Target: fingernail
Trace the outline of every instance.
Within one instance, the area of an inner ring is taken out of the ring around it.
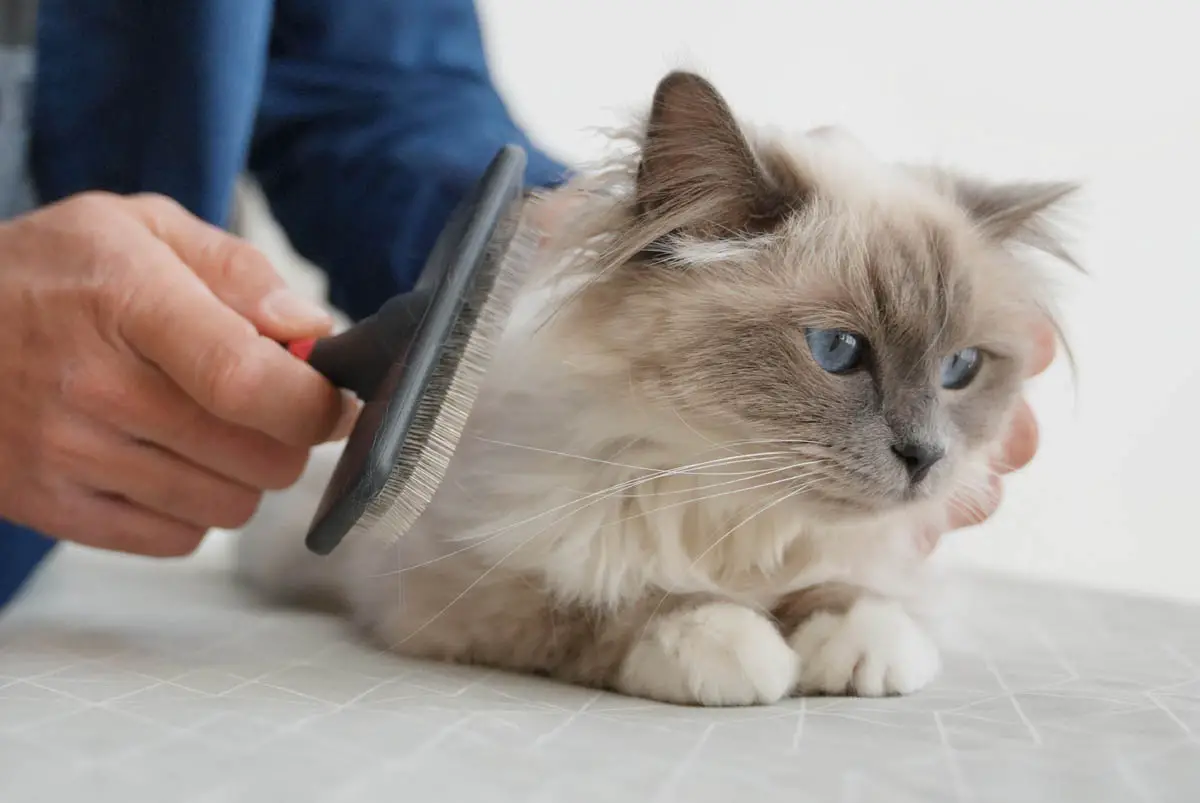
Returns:
[[[320,305],[303,297],[288,289],[279,289],[266,296],[262,304],[262,308],[266,314],[282,324],[326,324],[332,321],[332,315]]]
[[[330,437],[331,443],[347,439],[353,430],[363,406],[362,402],[353,394],[343,390],[343,403],[341,415]]]

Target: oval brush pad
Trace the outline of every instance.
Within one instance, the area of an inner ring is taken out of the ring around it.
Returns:
[[[465,427],[496,344],[505,326],[537,248],[536,234],[522,224],[526,153],[515,145],[502,149],[444,226],[414,290],[388,301],[377,313],[336,336],[291,348],[336,385],[354,391],[365,403],[306,535],[308,550],[326,556],[349,534],[367,533],[393,539],[409,529],[434,497]]]

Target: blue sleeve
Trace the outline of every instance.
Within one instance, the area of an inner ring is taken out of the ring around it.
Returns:
[[[244,167],[260,98],[272,18],[273,0],[40,0],[37,25],[35,86],[31,125],[31,166],[39,200],[48,203],[85,190],[100,189],[118,193],[157,192],[174,198],[195,214],[217,225],[225,224],[237,176]]]
[[[158,192],[175,198],[195,214],[219,226],[225,222],[237,175],[243,169],[258,106],[271,20],[272,0],[40,0],[36,26],[34,93],[29,110],[29,164],[35,196],[46,204],[85,190],[101,189],[119,193]],[[15,597],[53,547],[53,539],[0,520],[0,609]]]
[[[14,599],[33,575],[35,570],[55,545],[55,541],[34,531],[6,521],[0,521],[0,611]]]
[[[528,184],[551,186],[563,177],[564,168],[533,145],[512,119],[490,77],[473,0],[277,0],[262,100],[249,165],[264,189],[273,211],[299,252],[328,273],[331,301],[355,319],[373,313],[385,299],[412,286],[437,233],[457,201],[504,143],[519,143],[529,150]]]

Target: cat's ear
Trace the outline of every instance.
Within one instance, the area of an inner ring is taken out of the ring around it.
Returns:
[[[1079,185],[1071,182],[1029,182],[989,183],[978,179],[957,177],[954,182],[955,199],[985,235],[1000,243],[1016,242],[1041,250],[1078,267],[1075,261],[1060,243],[1051,220],[1060,207],[1080,190]]]
[[[771,231],[803,200],[804,190],[798,177],[781,165],[768,165],[750,144],[725,100],[707,80],[690,72],[672,72],[658,84],[652,103],[637,176],[636,211],[644,221],[677,221],[673,229],[700,236],[724,237]]]

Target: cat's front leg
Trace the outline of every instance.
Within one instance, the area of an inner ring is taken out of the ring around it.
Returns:
[[[714,706],[739,706],[773,703],[789,695],[795,686],[799,661],[773,621],[751,609],[731,602],[705,601],[651,617],[621,664],[615,686],[623,693],[674,703]]]
[[[850,695],[872,697],[906,694],[918,691],[936,678],[941,668],[940,652],[933,639],[899,602],[840,584],[827,584],[798,592],[785,599],[776,609],[776,617],[800,661],[798,692],[804,694]]]

